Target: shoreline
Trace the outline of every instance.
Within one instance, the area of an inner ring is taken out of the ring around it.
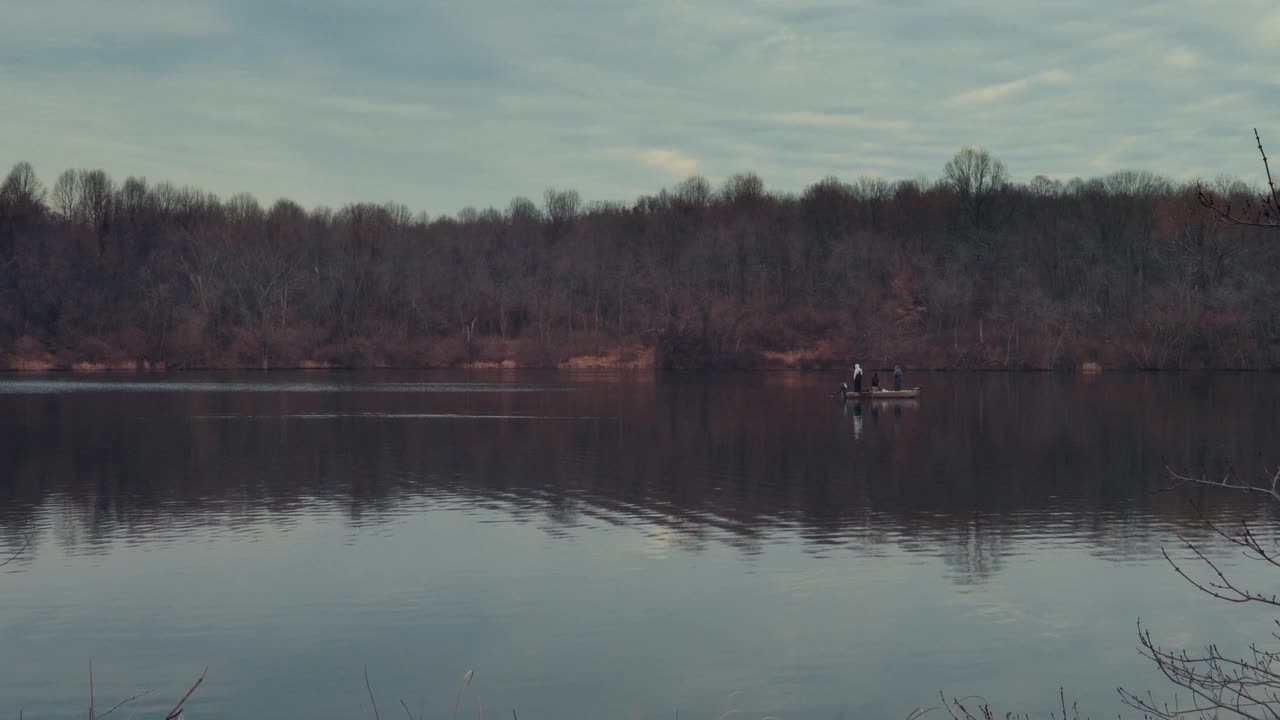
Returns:
[[[964,346],[958,351],[929,346],[873,348],[862,354],[847,341],[820,340],[792,346],[788,349],[731,346],[703,340],[688,342],[659,337],[656,342],[640,338],[612,341],[598,336],[572,339],[559,344],[533,339],[478,338],[469,343],[456,337],[400,339],[362,338],[304,349],[281,346],[257,355],[240,349],[212,350],[174,358],[167,349],[154,352],[169,359],[138,358],[141,347],[127,348],[108,345],[50,348],[28,338],[0,352],[0,373],[174,373],[191,371],[482,370],[560,370],[748,372],[851,372],[854,363],[885,372],[898,365],[908,372],[1043,373],[1091,376],[1102,373],[1233,372],[1275,372],[1280,366],[1261,361],[1215,364],[1208,358],[1180,358],[1173,362],[1148,364],[1120,352],[1109,342],[1099,349],[1087,348],[1034,361],[1026,355],[1013,358],[985,346]]]
[[[519,363],[514,360],[412,365],[396,364],[349,365],[323,362],[312,362],[264,367],[246,364],[190,365],[175,367],[144,361],[129,363],[92,363],[78,362],[71,365],[27,363],[0,363],[0,376],[38,375],[43,374],[76,375],[131,374],[142,375],[178,375],[187,373],[224,372],[264,373],[275,372],[355,372],[375,370],[384,371],[620,371],[654,373],[665,372],[696,373],[770,373],[803,372],[823,373],[848,372],[849,368],[842,365],[787,365],[765,364],[756,365],[669,367],[631,362],[611,363],[586,355],[587,362],[568,361],[555,364]],[[1165,368],[1120,367],[1084,371],[1074,368],[941,366],[935,367],[902,365],[903,371],[913,373],[963,374],[1037,374],[1094,377],[1104,374],[1143,375],[1164,374],[1227,373],[1265,374],[1280,371],[1276,369],[1227,367]],[[864,370],[890,371],[893,367],[864,364]]]

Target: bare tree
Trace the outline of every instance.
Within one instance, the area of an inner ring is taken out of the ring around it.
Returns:
[[[302,275],[301,271],[302,257],[276,241],[265,241],[254,244],[247,252],[239,253],[239,261],[229,274],[230,285],[235,293],[244,323],[255,332],[261,368],[265,370],[270,368],[272,360],[272,345],[278,332],[285,326],[289,312],[291,294],[296,291]]]
[[[110,221],[113,208],[114,185],[109,175],[104,170],[94,170],[90,171],[82,171],[79,183],[80,196],[78,201],[84,220],[97,236],[100,254],[106,253],[105,239],[110,231]]]
[[[224,210],[228,219],[233,223],[244,225],[259,221],[263,215],[263,211],[255,197],[246,193],[237,193],[229,198],[224,204]]]
[[[1059,180],[1049,178],[1043,175],[1036,175],[1028,185],[1028,189],[1032,195],[1039,197],[1056,197],[1060,195],[1064,192],[1064,188],[1063,183]]]
[[[15,259],[21,226],[31,226],[35,220],[44,216],[45,189],[29,163],[19,161],[0,185],[0,268],[8,270]],[[11,285],[14,279],[11,270],[0,282],[0,287]]]
[[[975,228],[984,229],[989,226],[991,208],[995,198],[1008,184],[1007,166],[984,148],[966,147],[959,151],[944,167],[944,181],[953,189],[965,210],[968,218]]]
[[[516,224],[525,223],[536,223],[542,218],[539,209],[533,201],[524,197],[516,197],[510,203],[507,211],[506,216],[511,222]]]
[[[43,203],[45,199],[45,190],[35,173],[33,167],[28,162],[18,162],[13,167],[8,175],[0,186],[0,202],[22,208],[33,208]]]
[[[746,204],[757,204],[764,198],[766,193],[763,182],[759,176],[753,173],[731,175],[723,183],[720,193],[722,198],[731,205]]]
[[[53,188],[52,199],[54,211],[66,221],[76,221],[76,212],[79,195],[80,173],[73,169],[68,169],[59,176]]]
[[[545,215],[550,227],[553,242],[560,240],[564,232],[577,218],[581,207],[581,199],[579,193],[574,190],[557,190],[553,188],[545,191],[544,196]]]
[[[710,183],[704,176],[694,175],[684,180],[676,186],[673,193],[676,198],[689,207],[703,209],[709,206],[712,201],[714,194]]]

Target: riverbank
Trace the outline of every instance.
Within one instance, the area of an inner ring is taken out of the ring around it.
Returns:
[[[868,368],[900,366],[913,371],[997,371],[1094,373],[1105,371],[1274,370],[1279,366],[1239,354],[1230,362],[1211,362],[1200,356],[1150,357],[1124,350],[1119,343],[1094,343],[1083,349],[1038,354],[1039,360],[1022,350],[1015,354],[1002,344],[937,347],[924,344],[894,343],[896,350],[858,348],[850,341],[822,340],[786,347],[761,347],[690,335],[660,335],[622,340],[586,336],[558,343],[524,339],[476,338],[358,338],[339,343],[313,344],[304,351],[285,343],[236,344],[221,351],[208,350],[197,353],[140,352],[97,340],[78,347],[49,348],[31,337],[23,337],[9,349],[0,348],[0,372],[166,372],[188,370],[469,369],[733,370],[754,371],[805,370],[848,370],[855,361]]]

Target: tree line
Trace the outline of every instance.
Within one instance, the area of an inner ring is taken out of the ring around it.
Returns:
[[[394,203],[308,209],[283,198],[267,208],[245,193],[222,199],[206,192],[132,177],[117,183],[103,170],[67,170],[48,188],[27,163],[18,162],[0,187],[0,366],[21,368],[84,367],[434,367],[494,364],[553,367],[587,355],[603,363],[687,367],[846,367],[854,362],[940,368],[1070,369],[1086,362],[1132,369],[1280,367],[1280,291],[1274,281],[1280,248],[1205,211],[1202,194],[1208,188],[1221,203],[1245,203],[1258,194],[1244,182],[1179,183],[1146,171],[1123,171],[1092,179],[1011,181],[1004,164],[985,150],[967,147],[948,162],[937,181],[823,178],[798,194],[770,192],[756,174],[736,174],[717,186],[698,176],[631,202],[584,202],[574,190],[548,189],[539,202],[516,197],[505,210],[465,208],[454,216],[430,217]]]

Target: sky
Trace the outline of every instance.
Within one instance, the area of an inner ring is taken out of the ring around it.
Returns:
[[[587,200],[631,200],[699,173],[715,183],[736,172],[755,171],[772,191],[797,192],[824,177],[937,178],[946,160],[964,145],[984,146],[1006,162],[1013,178],[1095,176],[1122,169],[1147,169],[1178,179],[1231,174],[1256,183],[1263,172],[1252,135],[1255,126],[1280,149],[1279,96],[1280,4],[1270,0],[700,0],[3,0],[0,23],[0,164],[29,160],[47,185],[69,167],[102,168],[119,180],[131,175],[195,186],[225,196],[245,190],[266,203],[285,196],[308,206],[393,201],[436,216],[468,207],[505,207],[515,195],[540,199],[545,188],[574,188]]]

